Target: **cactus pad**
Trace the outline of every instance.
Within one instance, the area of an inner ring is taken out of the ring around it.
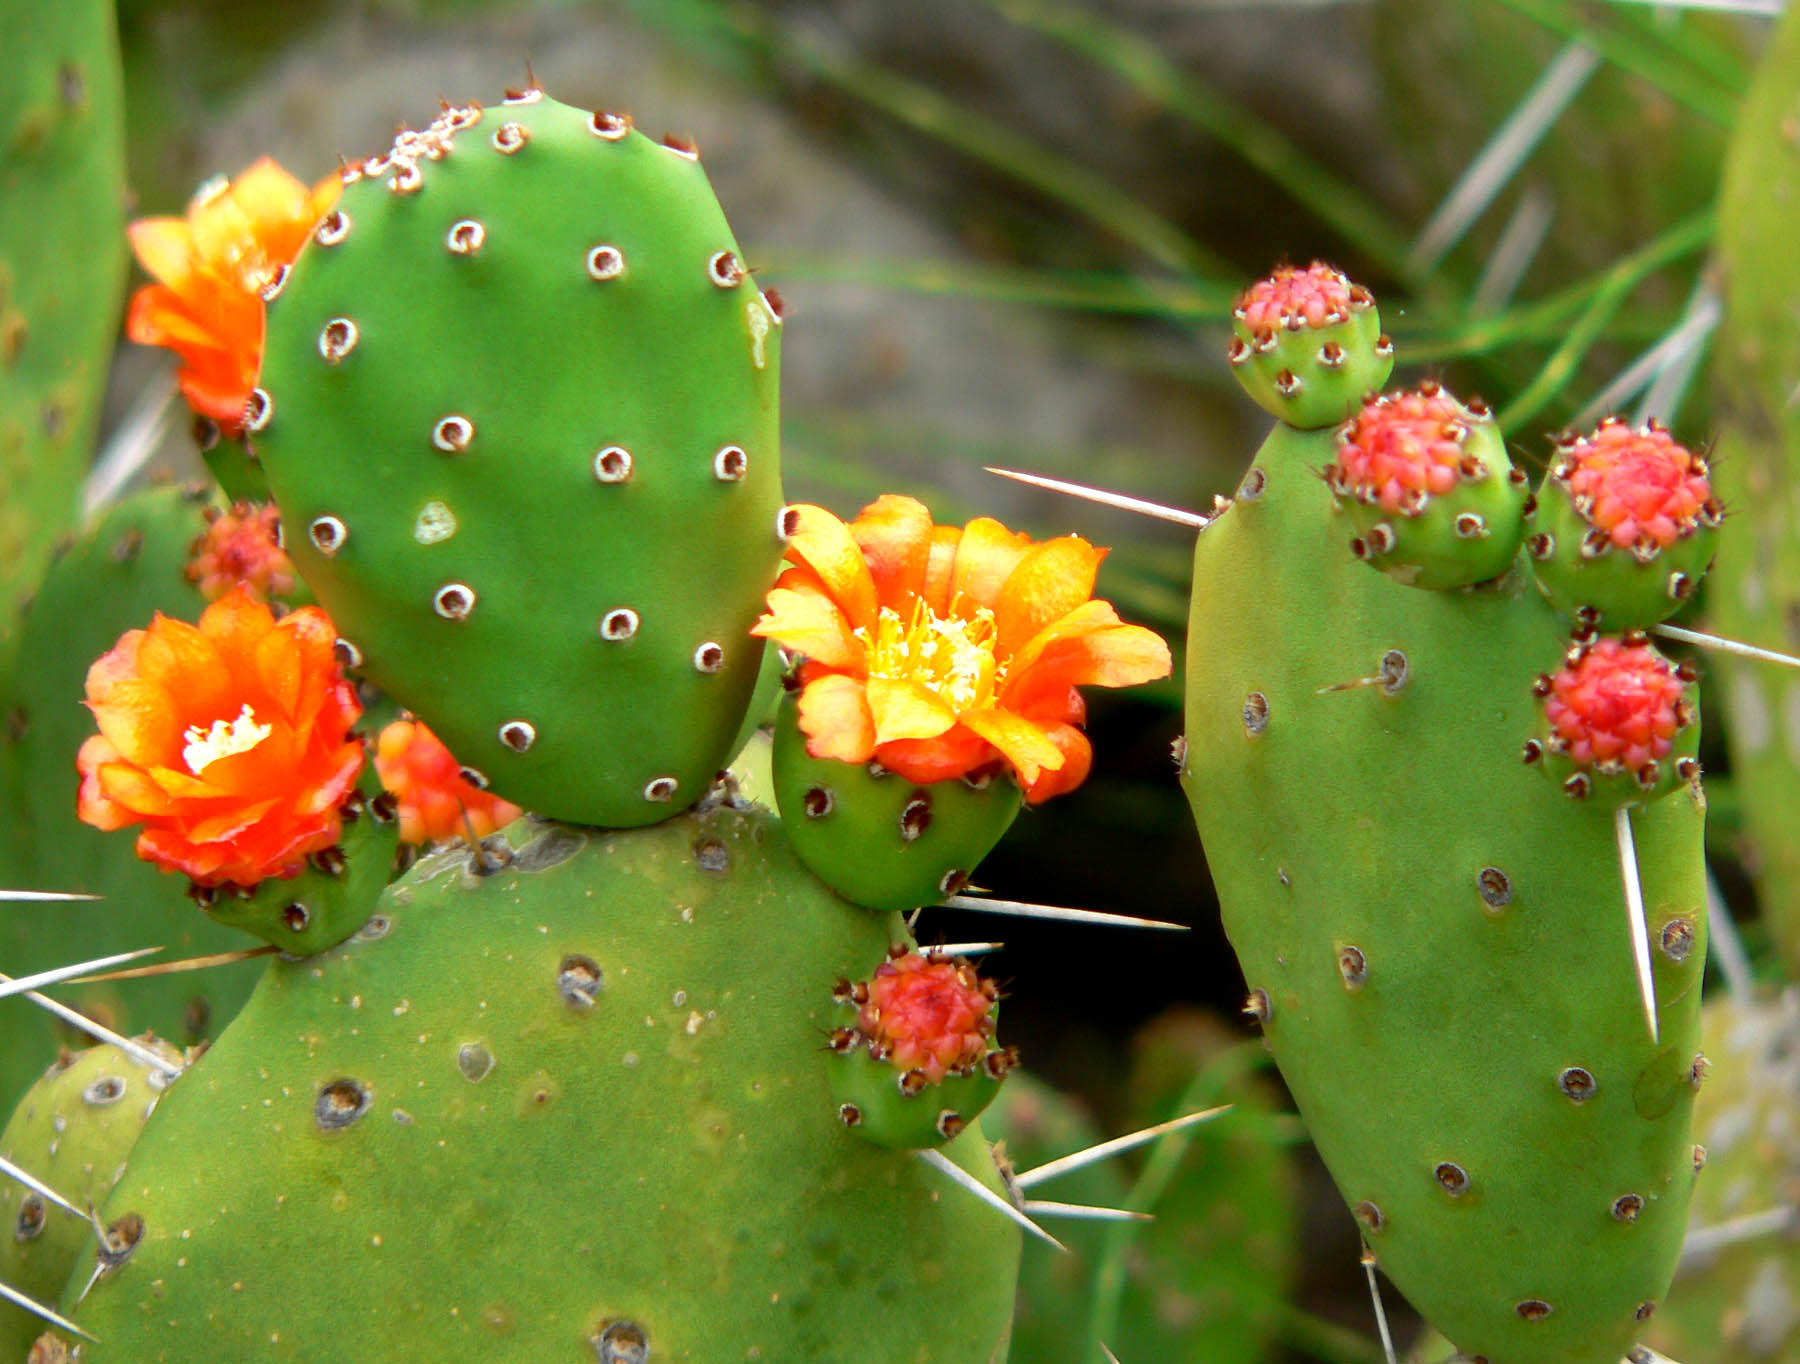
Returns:
[[[657,821],[697,799],[729,758],[763,653],[748,634],[781,553],[776,388],[779,318],[748,276],[692,148],[653,142],[619,116],[581,112],[529,91],[496,108],[460,107],[361,165],[271,300],[263,375],[246,423],[283,513],[287,548],[376,683],[427,722],[459,760],[514,803],[580,822],[623,827]]]

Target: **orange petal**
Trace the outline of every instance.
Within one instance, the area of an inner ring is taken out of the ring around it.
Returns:
[[[926,572],[920,591],[933,613],[942,618],[949,618],[949,606],[954,578],[957,552],[962,536],[961,528],[935,525],[929,549]]]
[[[933,538],[933,523],[929,509],[914,499],[886,493],[863,509],[849,527],[868,565],[879,601],[904,613],[924,586]]]
[[[123,761],[144,765],[167,762],[181,750],[183,725],[177,710],[177,700],[159,682],[129,677],[113,685],[105,702],[89,704],[100,732],[113,744]]]
[[[875,743],[873,722],[861,682],[841,674],[825,674],[803,687],[798,702],[798,723],[807,740],[807,752],[813,756],[855,763],[867,762],[873,754]]]
[[[768,593],[766,614],[752,627],[751,634],[770,639],[826,666],[860,670],[866,664],[863,645],[854,636],[842,610],[817,588],[786,588],[778,586]]]
[[[1068,681],[1084,684],[1115,686],[1133,685],[1168,675],[1172,665],[1168,647],[1157,634],[1142,627],[1124,625],[1109,602],[1090,599],[1035,634],[1010,658],[1008,694],[1053,650],[1060,667],[1076,663],[1081,676],[1070,675]],[[1077,662],[1086,651],[1094,654],[1092,663]]]
[[[1057,724],[1047,728],[1046,732],[1065,757],[1061,768],[1045,771],[1026,789],[1025,798],[1028,804],[1035,805],[1073,790],[1084,782],[1091,769],[1092,747],[1086,736],[1070,724]]]
[[[131,812],[135,818],[168,814],[176,809],[176,801],[153,782],[143,771],[127,762],[102,763],[96,770],[97,783],[100,793],[113,804]]]
[[[941,736],[927,740],[900,740],[878,746],[875,752],[876,760],[906,780],[922,785],[957,778],[996,761],[996,752],[988,742],[964,726],[959,724]]]
[[[1029,537],[1009,531],[999,521],[983,517],[970,521],[964,529],[956,551],[950,595],[950,609],[967,618],[977,607],[994,607],[1007,579],[1030,548]]]
[[[185,220],[172,217],[154,217],[135,221],[127,229],[132,250],[145,270],[153,277],[173,290],[179,291],[194,269],[192,234]]]
[[[962,713],[959,717],[961,723],[987,741],[1007,759],[1027,787],[1036,782],[1044,769],[1060,769],[1064,761],[1062,750],[1041,727],[1004,709],[987,708]]]
[[[1091,598],[1098,569],[1107,552],[1072,534],[1035,545],[1023,556],[1004,583],[995,606],[998,651],[1001,657],[1008,657],[1038,633]]]
[[[789,509],[797,514],[798,527],[790,540],[787,557],[812,569],[854,628],[872,628],[878,613],[876,590],[869,566],[848,527],[828,510],[809,504],[797,504]]]
[[[868,709],[873,719],[876,744],[908,739],[935,739],[957,724],[957,716],[953,709],[933,692],[912,681],[870,677],[865,684]]]
[[[78,817],[84,822],[104,830],[116,830],[136,822],[137,816],[107,797],[101,786],[98,774],[99,769],[118,760],[117,751],[104,736],[96,734],[86,739],[77,755],[77,764],[82,779],[78,794]]]

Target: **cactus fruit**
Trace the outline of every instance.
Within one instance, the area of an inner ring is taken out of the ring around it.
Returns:
[[[166,1089],[186,1064],[181,1051],[147,1034],[135,1040],[139,1048],[165,1062],[165,1070],[153,1069],[144,1058],[110,1044],[99,1044],[77,1054],[64,1053],[25,1094],[0,1136],[0,1156],[20,1167],[83,1212],[71,1212],[12,1179],[0,1176],[0,1281],[42,1302],[54,1302],[82,1253],[94,1239],[85,1210],[98,1205],[125,1172],[127,1157]],[[10,1303],[0,1303],[0,1358],[20,1359],[44,1323]]]
[[[1513,467],[1490,409],[1477,398],[1464,405],[1432,381],[1415,390],[1371,397],[1340,432],[1333,461],[1325,466],[1324,477],[1357,531],[1349,543],[1353,554],[1404,583],[1429,590],[1466,586],[1499,576],[1512,565],[1523,535],[1522,513],[1527,497],[1527,476]]]
[[[996,1364],[1005,1358],[1020,1233],[1011,1223],[911,1155],[862,1142],[838,1122],[821,1041],[837,1020],[830,985],[882,959],[901,926],[830,895],[804,872],[768,815],[719,805],[638,830],[607,832],[522,820],[483,845],[429,854],[391,887],[364,932],[306,961],[274,961],[246,1009],[168,1095],[100,1216],[142,1219],[135,1248],[80,1299],[91,1265],[78,1267],[63,1306],[102,1343],[83,1345],[88,1360],[236,1358],[343,1359],[347,1350],[396,1361],[505,1357],[675,1361],[792,1359],[824,1364]],[[1001,1178],[974,1121],[943,1152],[997,1193]]]
[[[0,601],[0,635],[12,632],[14,610],[40,576],[56,541],[77,520],[77,492],[89,461],[124,278],[124,116],[113,6],[103,0],[70,0],[51,9],[27,0],[0,4],[0,491],[0,564],[6,565]]]
[[[165,486],[134,495],[111,510],[57,560],[39,586],[19,637],[21,658],[7,689],[8,722],[3,739],[22,780],[7,796],[5,823],[19,832],[25,852],[10,869],[13,885],[55,888],[104,898],[0,915],[0,960],[13,973],[46,968],[81,957],[93,943],[163,944],[174,955],[209,955],[243,946],[240,934],[207,921],[184,897],[186,882],[135,856],[131,839],[90,828],[73,820],[81,780],[73,758],[95,723],[81,702],[87,669],[130,628],[146,625],[157,612],[192,620],[206,604],[187,575],[191,544],[208,529],[195,490]],[[254,983],[256,966],[248,963],[187,975],[64,988],[62,999],[125,1033],[147,1029],[190,1043],[209,1036],[233,1014]],[[53,1020],[21,999],[0,1000],[0,1106],[8,1109],[66,1035]]]
[[[1694,1172],[1690,1127],[1705,925],[1701,840],[1704,801],[1697,782],[1631,813],[1654,965],[1660,1043],[1646,1036],[1624,918],[1612,810],[1566,798],[1519,761],[1520,744],[1541,726],[1531,680],[1567,641],[1567,623],[1517,569],[1480,592],[1419,592],[1367,571],[1343,553],[1328,491],[1311,472],[1332,459],[1332,434],[1275,427],[1249,473],[1259,496],[1239,499],[1199,535],[1194,562],[1183,779],[1258,1019],[1324,1160],[1389,1278],[1463,1351],[1498,1364],[1617,1364],[1663,1296],[1676,1264]]]
[[[1373,294],[1328,265],[1316,261],[1305,269],[1283,266],[1241,294],[1233,310],[1233,336],[1227,353],[1235,376],[1248,395],[1273,416],[1297,428],[1333,427],[1351,415],[1362,401],[1385,385],[1393,364],[1393,343],[1382,333]]]
[[[1567,435],[1559,441],[1536,498],[1535,528],[1529,542],[1531,564],[1540,584],[1559,609],[1590,624],[1613,631],[1646,628],[1674,613],[1693,595],[1712,562],[1723,506],[1712,492],[1708,462],[1679,445],[1658,423],[1635,429],[1619,418],[1609,418],[1590,436]]]
[[[266,356],[245,424],[282,512],[288,550],[377,685],[423,715],[450,750],[500,796],[549,815],[619,828],[655,822],[699,798],[727,759],[757,677],[762,647],[746,638],[781,553],[776,386],[780,318],[750,278],[691,147],[647,139],[622,116],[573,110],[532,89],[491,110],[462,105],[345,173],[344,195],[291,269],[272,284]]]
[[[812,872],[846,898],[873,909],[906,911],[960,891],[975,867],[1006,832],[1021,808],[1021,792],[1008,774],[983,769],[963,777],[919,785],[886,771],[877,760],[860,765],[808,754],[795,700],[790,696],[781,708],[776,725],[772,763],[774,792],[790,842]]]
[[[959,528],[934,525],[928,509],[912,499],[889,495],[869,505],[849,525],[816,505],[794,506],[789,560],[754,631],[798,655],[795,697],[782,707],[773,754],[774,790],[798,851],[814,873],[846,897],[876,908],[908,909],[954,892],[1005,830],[1018,806],[1012,783],[1034,804],[1075,788],[1087,776],[1092,752],[1080,728],[1086,712],[1079,685],[1126,686],[1167,675],[1168,647],[1152,631],[1122,623],[1109,603],[1090,597],[1104,551],[1073,535],[1036,544],[986,517]]]
[[[901,1149],[935,1147],[955,1139],[994,1099],[1004,1078],[1017,1064],[1017,1051],[993,1043],[998,988],[980,977],[968,962],[896,943],[868,980],[841,980],[832,993],[835,1004],[855,1011],[851,1022],[833,1029],[829,1039],[831,1078],[841,1123],[878,1146]]]

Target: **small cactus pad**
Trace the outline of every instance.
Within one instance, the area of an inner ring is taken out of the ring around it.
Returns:
[[[1679,444],[1657,422],[1637,428],[1614,416],[1603,421],[1591,436],[1571,436],[1559,441],[1539,493],[1529,552],[1539,582],[1558,608],[1611,630],[1647,627],[1676,612],[1692,595],[1711,564],[1724,508],[1712,492],[1708,462]]]
[[[1639,634],[1605,637],[1572,645],[1561,668],[1534,680],[1533,691],[1543,702],[1546,730],[1542,738],[1526,741],[1524,760],[1542,767],[1573,799],[1593,796],[1610,805],[1639,803],[1698,778],[1699,710],[1692,686],[1697,676],[1690,665],[1672,665]]]
[[[156,1070],[120,1047],[104,1043],[60,1058],[25,1094],[0,1135],[0,1156],[20,1167],[79,1208],[96,1207],[124,1173],[126,1159],[163,1094],[185,1064],[180,1050],[147,1034],[136,1043],[168,1063],[170,1071]],[[93,1242],[93,1228],[87,1218],[59,1206],[0,1173],[0,1281],[43,1303],[55,1303],[82,1252]],[[43,1321],[8,1302],[0,1302],[0,1359],[19,1360],[42,1328]]]
[[[1371,292],[1322,262],[1303,268],[1282,266],[1241,294],[1233,311],[1233,335],[1228,352],[1233,372],[1246,392],[1268,412],[1290,425],[1304,429],[1332,426],[1346,419],[1368,394],[1378,391],[1390,376],[1393,360],[1393,343],[1381,333],[1377,309]]]
[[[965,961],[895,943],[868,981],[841,981],[832,995],[837,1004],[856,1010],[854,1022],[834,1029],[829,1040],[832,1085],[839,1121],[865,1139],[888,1148],[934,1148],[954,1139],[992,1102],[1006,1074],[1018,1064],[1017,1051],[993,1044],[998,989]]]
[[[773,788],[790,842],[812,873],[847,899],[871,909],[904,911],[935,903],[961,889],[978,863],[1005,834],[1022,807],[1022,791],[999,764],[961,777],[919,785],[882,768],[879,762],[860,764],[811,756],[798,722],[795,698],[785,697],[777,718],[772,759]]]
[[[1410,585],[1428,589],[1457,588],[1497,577],[1512,564],[1524,532],[1521,514],[1527,498],[1527,478],[1511,464],[1492,412],[1478,399],[1462,403],[1433,381],[1414,390],[1371,397],[1339,432],[1334,461],[1324,467],[1325,478],[1357,529],[1350,546],[1353,554]]]
[[[290,604],[299,604],[294,595],[296,583],[293,567],[281,544],[278,509],[272,504],[238,501],[226,509],[210,506],[202,508],[207,527],[190,543],[186,575],[208,602],[219,599],[240,583],[248,586],[258,600],[279,599]]]
[[[305,961],[274,960],[245,1011],[168,1095],[100,1216],[142,1219],[133,1254],[66,1310],[101,1343],[85,1345],[88,1363],[269,1359],[274,1334],[282,1358],[319,1363],[355,1357],[400,1364],[487,1359],[653,1364],[802,1361],[812,1364],[980,1364],[1005,1359],[1021,1233],[1002,1215],[911,1155],[858,1141],[838,1123],[821,1042],[838,1017],[832,983],[881,960],[901,924],[848,906],[805,873],[768,814],[721,805],[638,830],[601,832],[525,819],[483,842],[425,855],[384,895],[377,917],[345,944]],[[997,1194],[1002,1180],[976,1120],[943,1153]]]
[[[747,273],[692,147],[654,142],[621,116],[581,112],[530,91],[496,108],[457,107],[346,173],[348,184],[270,303],[265,367],[246,422],[282,512],[288,552],[361,658],[367,677],[420,716],[481,782],[521,806],[583,823],[623,827],[658,821],[698,799],[730,756],[764,651],[748,634],[780,557],[777,392],[779,318]]]

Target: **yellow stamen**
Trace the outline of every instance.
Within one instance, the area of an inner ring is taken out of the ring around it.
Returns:
[[[970,619],[937,617],[923,599],[916,599],[908,621],[888,606],[881,608],[873,634],[864,627],[853,632],[865,648],[869,677],[887,680],[910,681],[926,688],[958,712],[990,705],[1005,671],[995,654],[996,632],[993,612],[983,606]]]
[[[183,750],[183,760],[191,774],[198,776],[212,763],[220,759],[250,751],[272,733],[271,725],[257,723],[250,705],[246,702],[234,721],[217,720],[204,732],[198,725],[189,727],[183,734],[187,742]]]

